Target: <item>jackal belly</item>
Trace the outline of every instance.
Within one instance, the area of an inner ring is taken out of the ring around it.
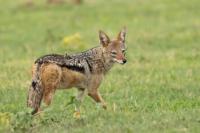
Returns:
[[[41,80],[44,90],[48,90],[63,89],[67,89],[73,87],[84,88],[86,85],[86,76],[83,74],[79,72],[77,72],[73,70],[67,69],[69,68],[59,66],[55,64],[51,63],[52,64],[43,64],[41,67]]]
[[[85,74],[72,70],[71,70],[67,68],[63,67],[62,69],[62,73],[59,87],[61,89],[65,89],[73,87],[81,88],[85,88],[87,83],[86,76]]]

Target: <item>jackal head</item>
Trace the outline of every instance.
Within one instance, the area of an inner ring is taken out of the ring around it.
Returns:
[[[125,64],[127,61],[125,57],[126,46],[125,45],[126,28],[123,28],[119,33],[117,37],[118,38],[116,38],[112,40],[111,41],[107,34],[100,30],[99,33],[100,44],[102,45],[103,49],[103,53],[105,58],[110,59],[110,61],[115,62],[122,64]]]

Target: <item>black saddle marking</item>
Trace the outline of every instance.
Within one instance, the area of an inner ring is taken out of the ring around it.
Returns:
[[[81,66],[81,67],[74,64],[75,65],[69,65],[67,62],[71,59],[73,59],[73,57],[70,56],[71,55],[66,55],[52,54],[48,54],[50,55],[45,55],[39,58],[35,61],[35,65],[37,63],[41,65],[41,64],[45,63],[49,63],[52,62],[62,67],[65,67],[71,70],[76,71],[81,73],[85,73],[85,71],[84,67]],[[78,62],[80,63],[79,59]],[[74,59],[75,58],[76,58],[75,56]]]
[[[71,70],[76,71],[81,73],[85,73],[85,69],[83,67],[75,66],[64,65],[60,67],[65,67]]]

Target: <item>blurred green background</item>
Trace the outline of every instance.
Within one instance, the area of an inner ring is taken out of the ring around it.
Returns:
[[[47,4],[45,0],[35,0],[32,6],[26,4],[26,0],[0,0],[0,78],[0,131],[5,132],[110,132],[175,132],[192,132],[196,133],[200,132],[200,68],[200,0],[89,0],[84,0],[80,5],[74,4],[71,0],[67,0],[62,4]],[[85,98],[81,110],[81,119],[76,119],[73,117],[74,105],[67,105],[71,97],[76,94],[76,89],[71,90],[57,91],[51,106],[45,109],[42,115],[33,118],[28,112],[31,110],[26,107],[27,90],[31,80],[31,67],[35,59],[42,55],[53,53],[61,53],[59,54],[79,52],[99,45],[98,34],[98,30],[104,30],[111,38],[115,37],[123,26],[126,26],[128,30],[126,43],[128,48],[127,53],[128,63],[122,66],[117,64],[106,77],[100,88],[100,91],[108,105],[108,110],[104,110],[98,107],[89,97]]]

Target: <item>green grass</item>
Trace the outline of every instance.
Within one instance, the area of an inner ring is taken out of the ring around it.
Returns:
[[[35,6],[30,8],[23,6],[23,0],[0,0],[0,77],[0,131],[5,132],[110,132],[134,132],[138,133],[143,132],[181,132],[196,133],[200,132],[200,46],[200,0],[148,0],[85,0],[83,4],[79,6],[74,5],[69,2],[67,4],[58,6],[54,5],[46,5],[44,1],[35,1]],[[108,110],[104,110],[100,108],[87,96],[82,105],[82,119],[73,119],[74,105],[66,106],[72,96],[76,93],[75,89],[71,90],[57,91],[52,104],[48,109],[47,107],[42,115],[34,118],[27,113],[31,111],[26,106],[27,89],[31,79],[31,65],[36,58],[42,55],[50,53],[69,53],[78,52],[98,45],[98,30],[101,29],[108,33],[112,37],[116,36],[119,31],[125,24],[128,30],[127,39],[127,45],[128,49],[127,53],[128,63],[122,66],[117,64],[106,77],[100,88],[100,91],[108,105]],[[81,35],[81,41],[73,44],[63,45],[62,38],[78,33]]]

